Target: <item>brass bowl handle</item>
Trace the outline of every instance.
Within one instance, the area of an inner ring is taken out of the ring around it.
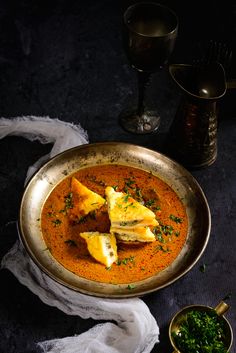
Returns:
[[[221,301],[214,309],[219,316],[221,316],[229,310],[230,306],[223,301]]]

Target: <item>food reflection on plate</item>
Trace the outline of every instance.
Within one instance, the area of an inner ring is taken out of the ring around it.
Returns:
[[[134,167],[115,164],[106,164],[108,165],[93,166],[79,170],[63,179],[51,192],[45,201],[40,218],[42,231],[47,247],[53,257],[67,269],[77,275],[86,279],[105,283],[118,284],[140,281],[155,275],[170,265],[178,255],[185,243],[188,229],[188,221],[185,207],[176,192],[166,183],[151,173]]]

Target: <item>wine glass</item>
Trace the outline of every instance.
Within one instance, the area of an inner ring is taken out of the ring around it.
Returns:
[[[166,65],[171,54],[174,48],[178,30],[178,19],[175,13],[167,7],[157,3],[151,2],[142,2],[129,6],[126,10],[123,17],[123,43],[125,52],[131,65],[137,71],[138,85],[138,104],[136,110],[124,111],[119,115],[119,122],[124,129],[129,132],[139,134],[146,134],[157,130],[160,124],[160,117],[157,111],[145,111],[144,105],[145,91],[150,79],[151,74],[162,68]]]

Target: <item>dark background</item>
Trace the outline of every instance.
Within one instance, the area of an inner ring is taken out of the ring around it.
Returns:
[[[137,94],[135,74],[128,64],[122,47],[121,34],[121,20],[124,9],[133,2],[105,0],[67,1],[0,1],[0,116],[8,118],[27,115],[46,116],[80,124],[88,133],[90,142],[114,140],[136,143],[165,153],[165,138],[179,102],[180,92],[171,79],[167,70],[154,74],[148,90],[147,104],[158,107],[162,118],[161,126],[157,133],[144,136],[135,136],[123,131],[117,120],[121,110],[131,102],[135,102]],[[168,325],[172,316],[183,306],[196,303],[214,306],[224,297],[230,293],[229,303],[232,307],[226,315],[235,330],[236,247],[235,232],[236,223],[235,192],[236,142],[235,137],[236,99],[235,90],[229,90],[219,103],[219,130],[218,134],[219,148],[217,161],[211,166],[193,173],[206,194],[212,214],[212,228],[210,241],[204,254],[195,267],[180,280],[168,287],[143,298],[160,326],[160,344],[154,347],[153,353],[168,353],[172,351],[168,339]],[[83,320],[77,317],[68,316],[56,309],[45,305],[6,270],[0,270],[0,353],[36,353],[35,342],[82,333],[97,323],[92,320]],[[227,71],[227,77],[236,77],[236,1],[159,1],[175,10],[179,18],[179,35],[171,61],[177,63],[191,63],[202,56],[211,39],[227,43],[233,52],[231,67]],[[9,250],[17,238],[15,227],[27,169],[41,156],[47,153],[51,147],[17,137],[8,137],[0,141],[0,190],[1,200],[0,223],[0,258]],[[204,273],[199,270],[204,263],[207,269]],[[230,353],[236,352],[235,343]]]

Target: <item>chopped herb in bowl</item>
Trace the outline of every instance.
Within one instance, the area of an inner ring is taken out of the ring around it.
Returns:
[[[228,351],[227,347],[225,342],[227,341],[226,334],[226,324],[224,319],[217,314],[215,310],[210,310],[205,311],[199,310],[194,310],[188,311],[184,316],[179,323],[178,328],[179,329],[172,332],[172,338],[176,346],[181,353],[227,353]]]

